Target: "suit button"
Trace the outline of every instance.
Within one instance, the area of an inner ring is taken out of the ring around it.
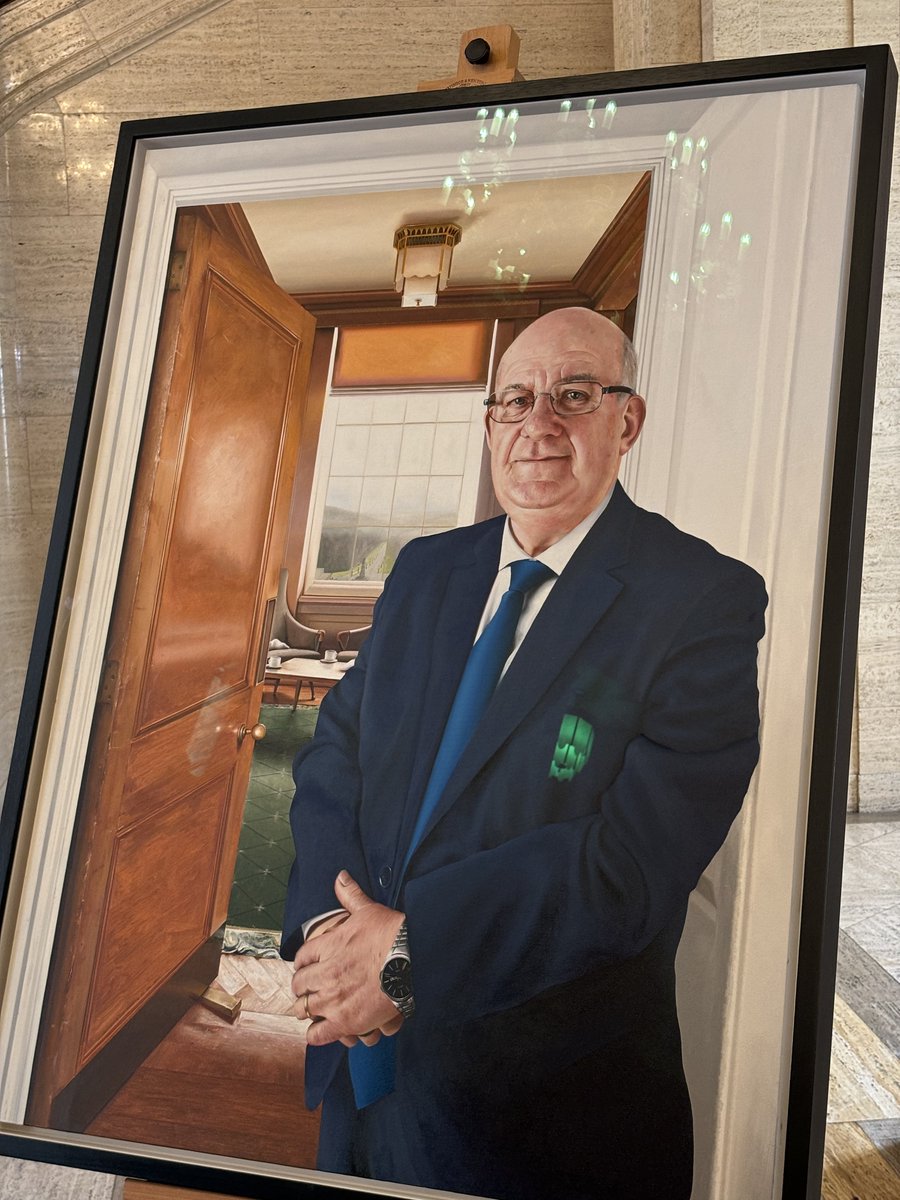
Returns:
[[[392,880],[392,870],[390,866],[384,866],[381,870],[378,877],[378,881],[381,887],[386,888],[389,886]]]

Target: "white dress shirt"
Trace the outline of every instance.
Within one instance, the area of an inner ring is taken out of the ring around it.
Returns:
[[[589,531],[607,507],[612,494],[612,487],[601,503],[576,526],[560,539],[534,557],[554,571],[554,575],[526,595],[514,637],[512,650],[504,665],[501,678],[505,673],[560,575]],[[511,565],[515,561],[529,558],[516,540],[507,516],[502,538],[497,576],[488,596],[476,634],[476,642],[496,612],[503,595],[510,587]]]

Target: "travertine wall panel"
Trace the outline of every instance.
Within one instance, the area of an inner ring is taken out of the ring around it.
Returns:
[[[806,51],[853,44],[851,0],[760,0],[759,9],[760,21],[759,52],[764,54]]]
[[[158,41],[161,35],[166,35],[194,21],[200,12],[211,12],[227,4],[227,0],[119,0],[113,5],[106,0],[81,0],[80,7],[85,23],[107,60],[112,64],[124,56],[132,56],[143,47]]]
[[[889,0],[852,0],[853,45],[877,44],[886,41],[892,44],[896,56],[900,38],[900,3],[893,3]]]
[[[108,0],[20,0],[3,10],[0,31],[0,128],[5,127],[21,114],[39,106],[41,99],[55,94],[59,87],[96,73],[118,59],[195,19],[200,12],[209,12],[230,0],[131,0],[116,4]]]
[[[5,134],[8,158],[12,168],[9,174],[7,192],[8,211],[29,212],[33,215],[63,215],[68,213],[68,190],[65,166],[65,147],[62,116],[57,110],[35,112],[22,119]]]
[[[744,57],[760,54],[796,52],[850,45],[854,44],[853,24],[854,6],[852,0],[702,0],[704,41],[704,59],[722,59]],[[879,25],[879,14],[873,10],[880,8],[883,16],[891,6],[890,0],[869,0],[869,25]],[[884,40],[883,34],[873,40]]]
[[[168,113],[253,107],[260,102],[259,29],[255,4],[234,0],[229,4],[180,28],[178,32],[118,61],[97,74],[57,93],[56,99],[63,114],[115,113],[142,116]],[[289,32],[284,45],[292,39]]]
[[[65,156],[64,176],[67,190],[68,210],[70,214],[85,213],[102,214],[105,209],[119,125],[123,115],[92,111],[65,115],[61,118]]]
[[[701,60],[701,15],[697,0],[614,0],[613,15],[616,69],[627,69],[683,62],[695,62]]]

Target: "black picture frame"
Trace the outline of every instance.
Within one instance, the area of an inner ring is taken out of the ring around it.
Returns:
[[[116,271],[133,216],[134,167],[140,148],[181,145],[190,137],[200,146],[228,134],[238,142],[256,131],[355,123],[412,114],[440,116],[476,106],[523,105],[591,94],[645,97],[661,90],[722,92],[734,87],[765,88],[780,80],[854,78],[862,84],[851,235],[846,268],[844,329],[839,352],[839,380],[817,656],[815,704],[810,753],[809,796],[782,1196],[812,1198],[819,1195],[824,1144],[845,815],[868,477],[897,74],[888,46],[878,46],[484,87],[474,95],[464,89],[128,122],[121,126],[59,493],[0,826],[0,891],[5,906],[19,859],[27,848],[22,815],[53,646],[65,623],[63,580],[80,531],[75,525],[81,482],[91,448],[91,420],[110,312],[118,302]],[[344,1195],[340,1187],[277,1173],[258,1174],[211,1163],[198,1164],[180,1151],[162,1155],[153,1148],[107,1147],[81,1135],[46,1133],[4,1123],[0,1128],[0,1150],[3,1154],[252,1197]]]

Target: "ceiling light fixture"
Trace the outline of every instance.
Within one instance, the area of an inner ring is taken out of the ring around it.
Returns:
[[[402,294],[401,307],[432,307],[436,305],[438,292],[446,287],[450,271],[453,248],[459,243],[462,231],[457,224],[444,222],[403,225],[395,231],[393,245],[397,253],[395,269],[395,289]]]

